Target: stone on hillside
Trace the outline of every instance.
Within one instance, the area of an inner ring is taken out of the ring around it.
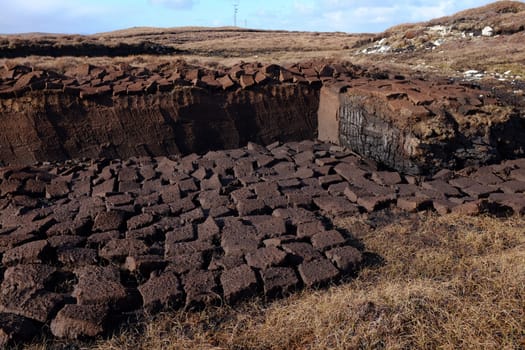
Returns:
[[[324,284],[329,282],[333,280],[339,276],[339,272],[337,268],[328,260],[324,258],[320,259],[304,262],[299,266],[298,270],[301,277],[306,286],[315,286]]]
[[[494,29],[492,27],[488,26],[487,26],[483,28],[481,33],[482,35],[483,36],[490,37],[494,35]]]
[[[219,302],[221,298],[218,292],[218,287],[215,272],[199,270],[199,271],[192,272],[183,277],[184,290],[186,295],[186,307],[200,307],[204,305],[211,305]]]
[[[293,268],[285,267],[272,267],[261,272],[265,295],[270,298],[278,296],[282,296],[294,290],[299,284],[299,280],[295,271]]]
[[[226,75],[224,76],[219,78],[216,80],[220,83],[223,90],[227,90],[232,87],[236,85],[235,84],[229,76],[230,75]]]
[[[348,246],[344,246],[342,247],[337,247],[326,252],[326,256],[343,272],[348,272],[355,271],[363,259],[362,253],[354,247]]]
[[[248,265],[254,268],[261,269],[265,269],[271,266],[278,266],[283,264],[287,256],[287,253],[275,247],[263,247],[265,248],[260,248],[253,252],[247,253],[245,257],[246,261]]]
[[[123,212],[114,210],[107,212],[102,212],[95,217],[93,228],[93,231],[101,231],[103,232],[123,229],[125,226],[125,216]]]
[[[240,84],[243,89],[248,88],[256,84],[253,76],[252,75],[248,75],[244,74],[246,75],[242,75],[239,80]]]

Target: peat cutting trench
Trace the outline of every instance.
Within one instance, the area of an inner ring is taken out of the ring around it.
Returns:
[[[312,62],[289,66],[242,64],[220,72],[181,64],[148,69],[126,66],[97,67],[86,65],[69,72],[36,71],[23,65],[0,68],[0,163],[0,346],[27,341],[41,334],[73,340],[108,334],[118,324],[134,315],[173,308],[193,309],[212,304],[234,304],[259,294],[269,299],[284,296],[299,288],[324,286],[354,275],[372,256],[349,232],[333,225],[333,218],[350,215],[368,218],[405,215],[428,210],[438,213],[521,215],[525,214],[525,122],[523,102],[506,92],[465,82],[434,78],[412,78],[330,62]]]
[[[221,71],[188,66],[182,62],[174,67],[160,66],[149,69],[124,66],[99,67],[84,65],[62,74],[51,71],[33,71],[31,67],[13,66],[0,70],[0,109],[3,127],[0,131],[0,161],[5,165],[26,165],[44,161],[60,161],[83,158],[124,158],[143,155],[153,156],[197,153],[245,146],[249,142],[267,145],[277,141],[286,142],[317,138],[344,146],[389,168],[411,174],[431,174],[443,168],[453,169],[487,164],[522,157],[525,151],[525,102],[516,96],[472,83],[436,78],[412,78],[364,69],[350,65],[311,62],[285,67],[275,65],[243,64]]]

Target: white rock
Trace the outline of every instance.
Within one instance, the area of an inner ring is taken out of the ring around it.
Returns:
[[[387,45],[379,45],[377,44],[372,47],[367,48],[362,51],[362,53],[366,54],[385,53],[389,52],[391,51],[391,47]]]
[[[464,75],[469,76],[474,75],[479,73],[479,71],[475,70],[468,70],[464,72]]]
[[[434,25],[436,26],[428,27],[427,30],[431,32],[437,33],[442,36],[444,36],[451,32],[451,27],[449,27],[441,25]]]
[[[441,46],[445,41],[444,39],[440,38],[433,42],[433,45],[439,47],[437,46]]]
[[[494,35],[494,31],[492,27],[488,26],[484,27],[486,28],[483,28],[482,32],[482,36],[490,37]]]

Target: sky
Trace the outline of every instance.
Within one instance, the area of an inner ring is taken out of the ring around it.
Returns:
[[[195,26],[230,26],[234,24],[234,3],[238,2],[237,26],[259,29],[276,29],[310,31],[338,31],[351,33],[372,32],[380,32],[396,24],[421,21],[452,14],[461,10],[488,4],[491,0],[353,0],[0,0],[0,33],[15,33],[34,32],[91,34],[139,26],[164,27]]]

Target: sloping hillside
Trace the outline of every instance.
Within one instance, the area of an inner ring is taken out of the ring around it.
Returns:
[[[459,72],[468,77],[478,78],[489,76],[499,79],[514,80],[521,80],[525,75],[523,64],[525,57],[525,3],[514,1],[499,1],[486,6],[460,12],[451,16],[439,18],[426,22],[411,24],[404,24],[393,27],[378,35],[371,43],[358,47],[359,55],[374,55],[374,61],[393,62],[399,65],[412,67],[418,70],[440,72],[452,75]],[[468,72],[476,69],[479,72]]]

